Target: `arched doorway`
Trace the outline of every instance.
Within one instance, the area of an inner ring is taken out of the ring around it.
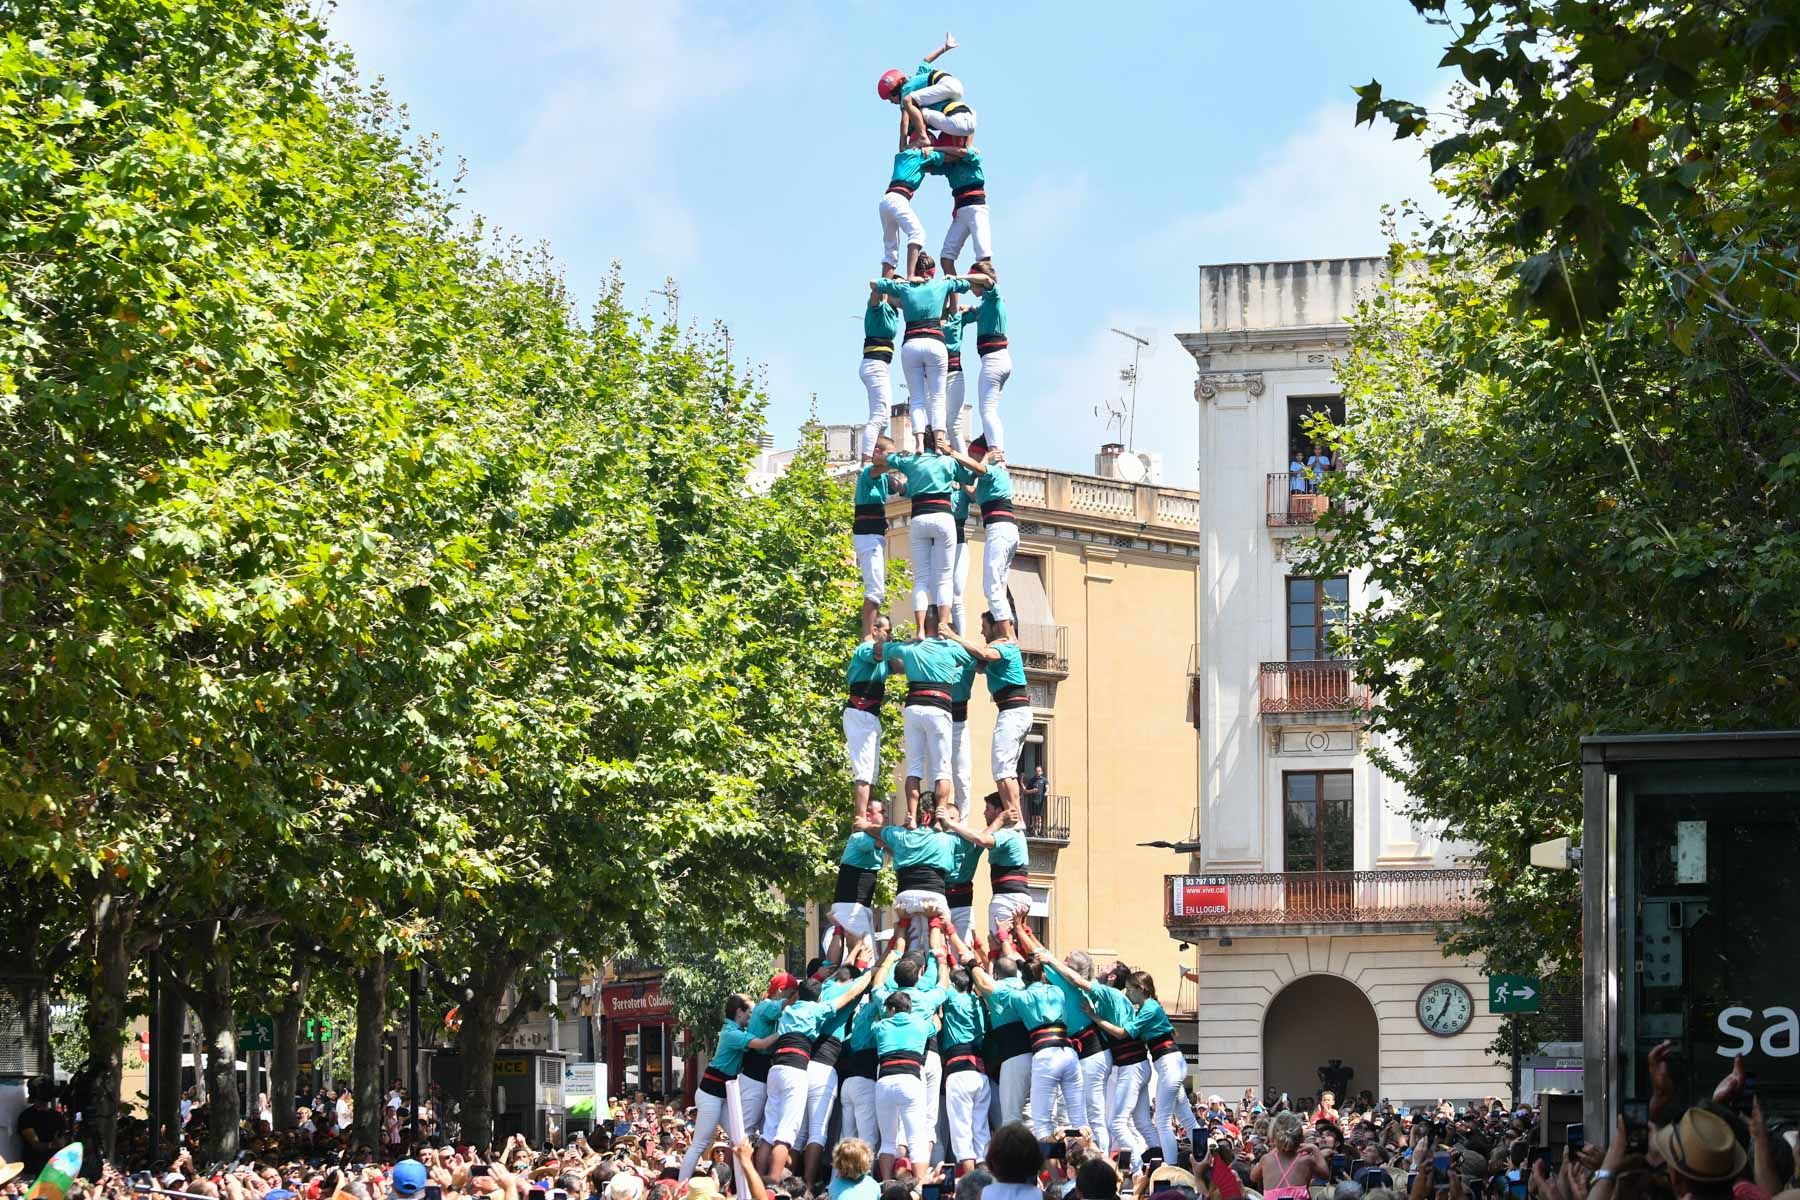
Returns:
[[[1266,1011],[1263,1028],[1263,1084],[1265,1091],[1287,1092],[1291,1100],[1317,1095],[1323,1089],[1319,1069],[1341,1059],[1338,1070],[1352,1070],[1346,1090],[1352,1094],[1368,1090],[1380,1097],[1377,1017],[1371,1004],[1358,985],[1335,975],[1317,974],[1297,978],[1276,995]]]

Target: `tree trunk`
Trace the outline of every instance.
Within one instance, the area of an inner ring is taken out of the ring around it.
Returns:
[[[294,1129],[298,1123],[295,1106],[298,1072],[298,1057],[306,992],[310,977],[311,963],[296,951],[296,961],[284,1000],[273,1016],[273,1047],[270,1062],[270,1091],[274,1129],[279,1130]],[[314,1079],[316,1086],[320,1064],[314,1062]]]
[[[493,1121],[494,1061],[502,1034],[517,1024],[525,1006],[521,1003],[504,1024],[499,1020],[499,1007],[517,978],[522,960],[514,954],[504,953],[488,959],[490,965],[471,974],[469,985],[470,996],[461,1006],[461,1028],[458,1041],[463,1070],[462,1128],[464,1140],[478,1147],[489,1147],[494,1135]]]
[[[382,1090],[383,1039],[386,1023],[390,961],[386,954],[357,968],[356,977],[357,1000],[355,1040],[353,1054],[353,1145],[373,1156],[380,1151],[383,1115]]]
[[[208,1123],[205,1153],[207,1162],[230,1162],[236,1159],[239,1147],[240,1095],[235,1067],[238,1055],[237,1029],[232,992],[233,971],[231,950],[223,934],[222,921],[212,920],[197,926],[197,998],[207,1056],[205,1071],[208,1099]]]
[[[93,933],[95,959],[86,1006],[85,1020],[89,1045],[86,1077],[92,1094],[84,1098],[90,1106],[86,1113],[92,1159],[95,1163],[114,1160],[117,1143],[117,1117],[122,1075],[125,1015],[130,966],[128,939],[137,913],[132,900],[115,892],[110,874],[103,874],[87,898]]]
[[[158,1038],[152,1040],[150,1070],[155,1073],[158,1111],[153,1116],[154,1127],[159,1131],[157,1145],[167,1148],[179,1143],[181,1133],[180,1104],[182,1097],[182,1050],[188,1017],[188,1008],[183,994],[172,978],[176,970],[167,954],[161,956],[165,976],[159,990]],[[151,1155],[152,1159],[175,1157],[171,1148],[162,1153]]]

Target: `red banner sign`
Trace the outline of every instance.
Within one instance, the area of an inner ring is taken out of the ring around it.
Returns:
[[[1177,878],[1171,899],[1173,911],[1171,915],[1177,917],[1199,917],[1224,915],[1229,911],[1228,888],[1222,877],[1184,876]]]
[[[606,1019],[656,1019],[669,1016],[673,1010],[662,994],[659,980],[650,980],[636,983],[624,983],[607,986],[602,990]]]

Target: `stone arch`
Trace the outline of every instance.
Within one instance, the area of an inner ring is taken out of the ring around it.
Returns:
[[[1339,975],[1316,973],[1295,977],[1272,998],[1265,1010],[1262,1033],[1262,1082],[1265,1092],[1287,1092],[1292,1100],[1317,1095],[1322,1088],[1318,1071],[1334,1058],[1353,1071],[1347,1090],[1353,1094],[1366,1089],[1380,1097],[1378,1019],[1372,1003],[1357,984]]]

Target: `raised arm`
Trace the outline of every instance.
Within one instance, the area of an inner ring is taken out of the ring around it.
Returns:
[[[947,829],[969,842],[990,848],[996,843],[991,833],[985,830],[976,829],[964,824],[960,819],[952,819],[946,818],[944,822]]]
[[[940,46],[925,56],[924,61],[932,64],[938,58],[956,48],[959,44],[951,32],[946,32],[944,39]]]
[[[946,431],[937,429],[935,447],[940,454],[946,455],[974,474],[983,476],[987,469],[983,463],[954,448],[950,442]]]
[[[1001,657],[1001,653],[987,644],[972,641],[965,637],[949,625],[940,625],[940,634],[951,639],[960,645],[978,660],[989,662],[996,661]]]
[[[872,984],[876,977],[876,972],[864,972],[851,982],[849,986],[829,1003],[834,1012],[842,1010],[858,1000]]]

